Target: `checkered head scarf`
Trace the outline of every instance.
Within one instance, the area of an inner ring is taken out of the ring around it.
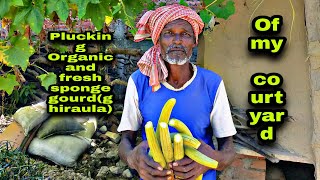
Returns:
[[[150,77],[149,81],[149,85],[152,86],[152,90],[153,92],[157,91],[160,87],[160,81],[165,81],[168,75],[168,71],[160,55],[161,50],[160,46],[158,42],[161,32],[167,23],[178,19],[182,19],[190,23],[192,27],[194,34],[196,38],[196,43],[198,43],[198,36],[201,32],[204,26],[204,24],[200,17],[195,11],[188,7],[177,4],[172,5],[164,6],[151,11],[147,11],[141,18],[137,25],[138,31],[134,38],[135,42],[141,41],[151,36],[154,46],[144,53],[144,54],[138,62],[138,66],[141,72],[142,73],[147,76]]]

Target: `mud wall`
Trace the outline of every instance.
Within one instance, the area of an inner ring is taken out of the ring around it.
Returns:
[[[280,145],[289,150],[303,156],[303,162],[314,163],[312,152],[311,144],[313,129],[313,124],[311,100],[310,82],[307,41],[303,0],[292,0],[295,12],[295,18],[290,41],[290,27],[292,20],[292,10],[289,0],[284,1],[272,0],[265,1],[259,0],[239,0],[234,3],[236,3],[236,12],[228,21],[218,20],[220,24],[214,28],[213,32],[206,32],[204,37],[205,43],[200,45],[199,49],[204,53],[203,66],[216,72],[221,75],[225,82],[228,95],[230,100],[233,105],[243,108],[249,108],[248,99],[248,92],[254,89],[250,82],[250,77],[255,73],[260,72],[267,73],[276,72],[282,75],[284,79],[284,83],[282,87],[286,93],[286,97],[287,103],[285,107],[294,120],[286,122],[277,130],[277,141]],[[250,19],[260,15],[270,16],[275,15],[282,15],[284,24],[283,24],[281,33],[277,36],[285,36],[288,40],[284,49],[280,56],[273,58],[266,56],[254,56],[250,54],[247,48],[248,37],[255,35],[249,23]]]

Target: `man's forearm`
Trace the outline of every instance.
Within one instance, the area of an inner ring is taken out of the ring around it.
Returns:
[[[233,139],[230,135],[230,137],[222,138],[217,138],[218,144],[218,150],[221,151],[230,152],[234,152],[235,154],[234,148]]]
[[[128,158],[127,158],[130,154],[133,149],[133,145],[134,143],[132,137],[135,134],[131,134],[130,132],[125,132],[122,134],[122,138],[121,141],[119,145],[119,153],[120,159],[128,165],[130,166],[129,161],[128,163]]]
[[[202,141],[202,142],[198,150],[199,151],[209,157],[217,161],[218,161],[218,165],[217,170],[221,171],[223,170],[231,164],[235,156],[235,152],[233,144],[233,140],[232,137],[227,137],[225,138],[218,138],[218,146],[219,146],[218,150],[214,150],[211,146],[207,144]]]
[[[212,155],[212,157],[216,159],[219,163],[217,171],[218,170],[222,170],[229,166],[232,162],[236,155],[233,142],[233,138],[231,137],[228,137],[224,138],[217,138],[218,144],[218,151],[214,151]]]

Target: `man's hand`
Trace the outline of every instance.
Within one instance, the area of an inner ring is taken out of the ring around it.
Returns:
[[[176,161],[170,164],[174,172],[175,177],[176,177],[179,179],[193,180],[197,178],[200,175],[204,173],[208,170],[211,169],[198,163],[187,157],[184,158],[178,161]]]
[[[184,158],[178,161],[176,161],[170,164],[170,165],[172,168],[176,177],[179,177],[179,179],[183,179],[192,180],[196,179],[199,175],[203,174],[211,168],[202,165],[185,156]],[[208,145],[202,141],[200,140],[201,141],[201,145],[198,150],[199,151],[204,154],[210,157],[210,155],[214,150]]]
[[[151,180],[155,179],[160,180],[167,180],[173,172],[170,170],[166,170],[161,167],[159,163],[155,162],[152,158],[147,155],[147,151],[148,147],[147,141],[143,141],[130,152],[127,157],[127,161],[129,166],[133,169],[137,170],[137,171],[142,179],[147,180]]]
[[[232,137],[226,137],[228,138],[218,139],[219,148],[220,146],[219,151],[215,150],[210,146],[201,140],[201,145],[198,150],[199,151],[205,155],[217,161],[218,161],[218,166],[216,170],[220,171],[224,169],[229,166],[232,162],[235,156],[235,152],[233,146],[233,142]],[[175,175],[180,177],[178,178],[181,179],[195,180],[200,174],[203,174],[211,168],[202,165],[194,161],[187,157],[186,157],[181,160],[170,163],[170,168],[171,166],[173,170]]]

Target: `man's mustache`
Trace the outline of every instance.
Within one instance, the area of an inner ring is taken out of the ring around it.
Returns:
[[[166,53],[168,54],[169,52],[174,51],[183,51],[186,55],[187,51],[187,48],[182,45],[170,45],[167,49]]]

